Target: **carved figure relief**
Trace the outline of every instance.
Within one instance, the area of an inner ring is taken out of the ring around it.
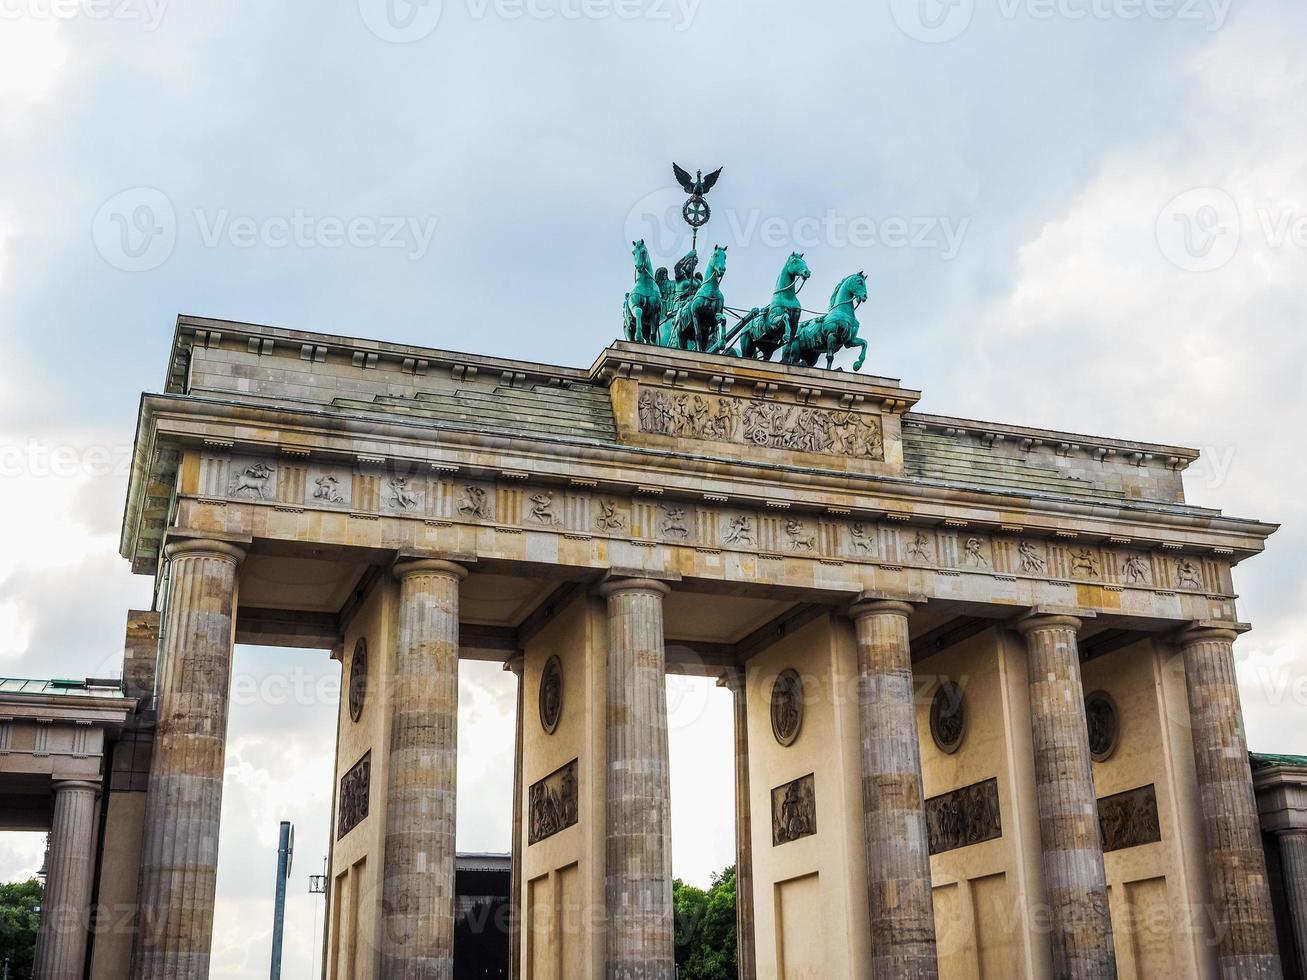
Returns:
[[[723,534],[723,543],[729,545],[741,545],[754,546],[755,542],[751,517],[744,515],[731,517]]]
[[[1029,574],[1044,573],[1046,566],[1046,560],[1029,541],[1022,539],[1018,545],[1018,549],[1022,571]]]
[[[560,721],[563,704],[563,681],[561,661],[558,656],[551,656],[542,671],[539,694],[539,715],[542,728],[548,735],[554,735]]]
[[[864,525],[860,522],[853,522],[850,526],[850,537],[853,550],[865,553],[871,553],[873,550],[873,544]]]
[[[757,402],[718,396],[672,392],[658,388],[641,388],[636,411],[641,431],[654,434],[723,442],[740,442],[754,446],[817,454],[884,460],[883,434],[879,418],[854,412],[842,412],[769,402]]]
[[[577,824],[579,819],[578,760],[574,760],[532,785],[529,791],[529,827],[528,832],[529,844],[533,845]]]
[[[933,741],[939,750],[947,754],[954,754],[961,747],[966,727],[966,707],[964,693],[961,687],[952,681],[946,680],[941,684],[933,697],[930,712],[930,728]]]
[[[1154,784],[1149,785],[1098,800],[1099,825],[1104,851],[1113,851],[1160,841],[1161,835],[1157,801]]]
[[[1097,578],[1101,574],[1097,556],[1088,547],[1072,554],[1072,573],[1082,573],[1091,578]]]
[[[369,810],[370,780],[370,750],[341,778],[339,793],[337,841],[341,839],[357,826],[368,816]]]
[[[368,653],[366,639],[360,637],[356,644],[351,661],[347,695],[348,707],[351,719],[356,723],[360,720],[366,701],[368,681]]]
[[[1181,588],[1192,588],[1200,590],[1205,588],[1200,569],[1190,558],[1182,558],[1177,561],[1177,586]]]
[[[1095,762],[1106,762],[1115,752],[1119,741],[1120,729],[1119,716],[1113,699],[1104,691],[1095,691],[1085,697],[1085,706],[1089,745],[1091,756]]]
[[[409,510],[417,507],[419,503],[418,497],[414,491],[410,489],[408,477],[392,476],[388,481],[391,497],[391,503],[401,510]]]
[[[1149,571],[1147,562],[1144,556],[1136,553],[1128,556],[1125,560],[1122,567],[1124,579],[1127,584],[1134,584],[1147,583],[1149,576]]]
[[[463,497],[458,507],[459,513],[477,520],[488,520],[490,516],[487,494],[484,488],[470,485],[463,488]]]
[[[965,549],[966,559],[968,563],[976,567],[989,567],[990,563],[984,552],[984,543],[982,539],[974,537],[970,537],[965,543]]]
[[[786,533],[792,550],[810,552],[816,550],[816,535],[808,531],[801,520],[789,520],[786,524]]]
[[[330,474],[325,474],[315,479],[315,489],[313,493],[313,499],[335,504],[344,503],[344,497],[340,489],[340,482],[336,477]]]
[[[816,834],[815,774],[810,774],[772,790],[773,847]]]
[[[530,508],[530,517],[538,523],[551,527],[560,526],[562,522],[553,511],[553,492],[543,491],[529,496]]]
[[[596,517],[595,523],[598,529],[609,531],[622,529],[625,525],[625,519],[618,509],[617,501],[612,498],[602,498],[597,500],[599,508],[599,513]]]
[[[689,528],[686,521],[685,508],[674,506],[663,506],[662,511],[661,531],[664,536],[678,538],[683,540],[689,538]]]
[[[228,492],[228,496],[260,500],[273,499],[270,482],[275,469],[269,464],[259,461],[243,467],[233,476]]]
[[[930,851],[932,855],[999,838],[1003,835],[996,777],[925,800],[926,816]]]
[[[908,545],[908,556],[924,561],[930,560],[931,554],[930,544],[929,540],[923,532],[917,531],[914,538]]]
[[[770,701],[770,709],[773,734],[779,744],[788,747],[796,741],[801,730],[804,712],[804,695],[802,679],[796,670],[791,668],[783,671],[773,684]]]

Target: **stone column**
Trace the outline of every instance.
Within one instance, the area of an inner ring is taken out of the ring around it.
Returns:
[[[600,591],[608,601],[608,650],[605,727],[606,731],[605,836],[606,980],[673,980],[675,974],[670,834],[669,774],[663,614],[663,597],[670,591],[664,583],[645,579],[617,579],[604,584]]]
[[[140,906],[132,976],[138,980],[201,980],[208,977],[213,917],[238,568],[245,552],[227,543],[199,539],[175,541],[164,548],[170,563],[158,683],[157,725],[148,788],[141,861]]]
[[[455,860],[457,696],[459,639],[459,589],[467,569],[446,561],[424,559],[399,563],[394,570],[401,583],[394,664],[387,691],[391,700],[382,894],[381,980],[450,980],[453,973]]]
[[[509,974],[510,980],[519,980],[521,973],[521,947],[522,925],[521,919],[523,802],[522,795],[524,737],[524,659],[519,655],[505,663],[505,669],[513,673],[517,681],[516,715],[514,753],[512,812],[511,868],[510,873]]]
[[[1282,875],[1288,902],[1288,913],[1292,922],[1300,974],[1307,977],[1307,829],[1284,832],[1277,835],[1281,860]]]
[[[95,837],[95,801],[100,789],[98,782],[70,780],[54,782],[55,795],[52,837],[40,923],[39,956],[35,965],[35,980],[82,980],[87,945]]]
[[[1071,616],[1035,614],[1022,619],[1016,627],[1026,637],[1035,779],[1045,883],[1051,915],[1053,975],[1061,980],[1109,980],[1117,975],[1095,790],[1093,781],[1077,641],[1080,620]]]
[[[747,689],[743,669],[733,668],[719,678],[718,685],[732,691],[734,706],[735,772],[735,812],[737,947],[738,980],[756,980],[755,920],[752,863],[752,840],[747,703]]]
[[[908,623],[913,606],[899,601],[867,601],[856,604],[850,612],[857,634],[859,677],[859,718],[863,815],[868,896],[873,953],[871,976],[877,980],[909,980],[938,977],[929,850],[916,718]]]
[[[1216,931],[1218,963],[1223,977],[1278,978],[1282,975],[1242,715],[1232,646],[1237,635],[1234,629],[1195,627],[1180,635],[1190,714],[1193,747],[1205,843],[1208,885]]]

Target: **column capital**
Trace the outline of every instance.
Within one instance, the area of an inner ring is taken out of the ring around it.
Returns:
[[[633,593],[651,593],[656,594],[661,598],[670,593],[670,586],[665,582],[653,578],[633,577],[615,577],[602,582],[598,588],[599,594],[607,600],[619,595]]]
[[[415,575],[432,575],[453,578],[461,582],[470,572],[465,566],[448,560],[432,558],[417,558],[413,559],[405,558],[396,563],[392,568],[392,572],[398,579],[402,580]]]
[[[850,606],[847,612],[848,617],[856,622],[862,619],[873,616],[897,616],[905,619],[910,617],[915,611],[915,606],[905,599],[885,598],[864,593],[861,597]]]
[[[740,667],[729,667],[716,679],[716,686],[727,689],[736,694],[743,690],[745,681],[745,670]]]
[[[165,556],[171,561],[181,558],[214,558],[227,560],[238,566],[246,556],[246,550],[236,544],[212,538],[192,537],[175,537],[171,535],[164,549]]]
[[[1233,644],[1239,636],[1251,630],[1251,624],[1225,621],[1195,621],[1180,629],[1175,635],[1175,639],[1182,649],[1203,642],[1227,642]]]
[[[79,779],[61,779],[56,777],[52,781],[52,787],[55,793],[67,790],[90,790],[98,795],[102,790],[102,784],[99,780]]]
[[[1041,630],[1056,629],[1069,629],[1077,633],[1083,627],[1084,613],[1040,608],[1030,610],[1013,623],[1013,628],[1024,636]]]
[[[523,674],[524,668],[524,655],[520,653],[507,659],[504,663],[503,668],[505,672],[511,672],[520,680]]]

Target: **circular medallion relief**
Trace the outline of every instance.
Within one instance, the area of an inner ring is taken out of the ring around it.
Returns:
[[[352,656],[347,693],[350,716],[354,722],[359,722],[366,700],[368,663],[366,638],[360,638],[357,642]]]
[[[780,674],[774,684],[771,692],[770,707],[773,732],[776,739],[781,746],[790,746],[796,741],[802,726],[804,710],[804,696],[802,679],[795,669],[787,669]]]
[[[1096,762],[1103,762],[1112,757],[1118,745],[1120,730],[1119,716],[1113,699],[1105,691],[1095,691],[1086,696],[1085,705],[1089,747],[1092,759]]]
[[[560,721],[563,702],[563,683],[561,662],[558,656],[552,656],[547,662],[542,673],[539,694],[539,712],[541,725],[546,733],[552,735],[556,730]]]
[[[966,707],[962,687],[951,681],[944,681],[935,694],[930,708],[930,728],[932,737],[938,749],[947,754],[953,754],[960,748],[965,734],[966,722]]]

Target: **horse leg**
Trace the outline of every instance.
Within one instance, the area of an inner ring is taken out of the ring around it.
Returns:
[[[864,339],[858,338],[854,338],[853,343],[860,347],[860,354],[852,368],[855,372],[861,370],[868,353],[868,342]]]

